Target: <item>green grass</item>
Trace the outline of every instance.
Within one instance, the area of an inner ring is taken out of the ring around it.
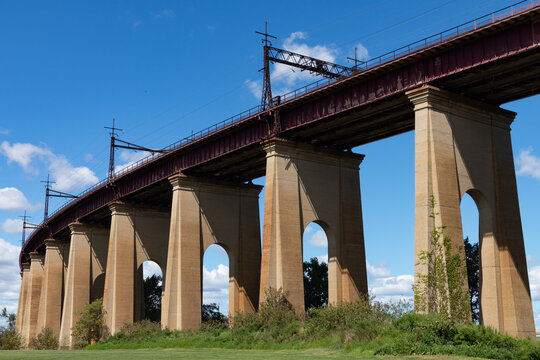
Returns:
[[[37,359],[41,360],[72,359],[95,359],[106,360],[127,359],[131,360],[146,359],[233,359],[291,359],[300,360],[304,359],[308,360],[325,359],[355,359],[378,360],[400,360],[405,359],[409,360],[420,359],[473,359],[453,356],[433,356],[427,357],[415,356],[409,357],[395,356],[377,356],[346,353],[339,351],[334,351],[315,349],[298,351],[292,350],[248,350],[200,349],[165,349],[123,350],[101,350],[88,351],[83,350],[73,351],[0,351],[0,359]]]

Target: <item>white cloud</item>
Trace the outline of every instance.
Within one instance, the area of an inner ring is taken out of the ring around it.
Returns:
[[[208,270],[207,268],[203,266],[203,304],[216,303],[220,306],[220,311],[223,313],[227,313],[228,305],[229,274],[229,268],[225,265],[219,264],[217,268]]]
[[[328,254],[324,254],[316,257],[319,263],[324,263],[328,264]]]
[[[18,263],[20,248],[0,238],[0,274],[3,274],[0,278],[0,309],[4,307],[11,313],[16,313],[17,309],[17,301],[19,296],[20,282],[20,271]]]
[[[53,179],[56,183],[53,188],[60,191],[65,191],[78,190],[97,183],[99,180],[95,175],[93,171],[86,167],[74,167],[67,159],[64,155],[56,155],[44,146],[42,147],[27,143],[15,143],[11,146],[9,142],[5,141],[0,145],[0,152],[7,157],[8,163],[15,162],[26,172],[35,175],[39,174],[38,170],[33,166],[33,162],[36,158],[45,163]]]
[[[12,234],[21,233],[22,231],[23,220],[21,219],[7,219],[2,223],[1,228],[4,232]]]
[[[376,278],[369,283],[369,293],[375,295],[377,301],[386,302],[404,300],[412,300],[413,292],[412,288],[414,280],[413,275],[409,275],[404,275],[392,276]]]
[[[83,166],[79,167],[75,167],[62,155],[58,156],[54,156],[50,161],[49,168],[52,177],[55,182],[52,188],[62,191],[67,191],[84,188],[96,183],[100,180],[95,176],[94,172],[87,167]]]
[[[135,28],[139,27],[142,23],[140,20],[134,20],[132,24],[133,28]]]
[[[327,247],[328,243],[326,235],[324,231],[322,230],[317,230],[309,239],[309,244],[315,247]]]
[[[537,156],[532,155],[532,148],[527,150],[522,150],[519,155],[516,161],[518,167],[517,172],[518,175],[530,176],[537,179],[540,179],[540,158],[536,157]]]
[[[3,141],[0,147],[0,153],[4,154],[8,159],[8,163],[15,162],[21,166],[25,172],[30,173],[36,175],[38,174],[37,170],[30,166],[32,161],[36,156],[42,159],[45,157],[48,157],[52,155],[52,152],[48,149],[39,147],[29,143],[14,143],[12,146],[8,141]]]
[[[217,269],[213,269],[209,270],[205,267],[203,267],[203,287],[206,289],[213,289],[228,288],[229,274],[229,269],[227,265],[219,264]]]
[[[88,153],[89,154],[85,154],[84,159],[86,162],[90,162],[94,160],[94,159],[93,155]]]
[[[175,17],[175,13],[171,10],[169,9],[165,9],[160,12],[154,15],[152,19],[157,20],[165,18],[171,18]]]
[[[386,263],[382,263],[376,266],[371,265],[368,261],[366,265],[367,269],[367,273],[368,277],[378,278],[379,277],[387,277],[391,275],[391,271],[387,268],[387,264]]]
[[[12,132],[8,129],[0,129],[0,135],[8,135]]]
[[[257,81],[253,81],[249,79],[248,79],[244,81],[244,85],[248,88],[252,95],[256,98],[260,98],[262,94],[262,85]]]
[[[34,210],[40,207],[40,204],[32,205],[27,199],[21,191],[16,188],[12,187],[8,187],[4,188],[0,188],[0,210],[6,210],[10,211],[19,210]]]

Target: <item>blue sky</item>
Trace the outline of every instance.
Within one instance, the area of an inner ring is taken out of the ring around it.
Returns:
[[[44,189],[39,181],[51,174],[57,190],[78,193],[107,175],[109,138],[104,126],[110,126],[112,117],[123,130],[122,139],[149,147],[159,148],[258,104],[260,97],[262,46],[254,30],[264,30],[264,20],[269,21],[269,32],[278,37],[277,46],[346,65],[346,57],[353,55],[356,46],[361,57],[370,58],[511,4],[507,1],[424,0],[341,1],[312,1],[308,7],[300,2],[277,2],[127,1],[0,1],[0,256],[0,304],[15,312],[19,283],[17,261],[21,235],[18,217],[26,208],[35,223],[42,221]],[[413,271],[414,187],[414,133],[411,132],[354,149],[366,155],[360,171],[370,290],[383,300],[410,297]],[[518,113],[512,132],[522,219],[537,324],[540,324],[540,233],[536,225],[540,214],[540,148],[537,115],[540,98],[533,97],[502,106]],[[218,248],[210,248],[205,255],[205,301],[218,301],[226,309],[227,256]],[[273,91],[276,95],[315,80],[311,75],[275,65],[272,74]],[[325,239],[320,229],[309,227],[304,236],[304,258],[326,255]],[[465,198],[462,204],[464,235],[477,240],[478,225],[476,208],[472,200]],[[120,151],[118,165],[129,164],[145,154]],[[52,210],[62,203],[53,199],[51,205]]]

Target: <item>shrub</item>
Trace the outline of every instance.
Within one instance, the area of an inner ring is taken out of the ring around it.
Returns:
[[[269,288],[265,293],[265,302],[262,303],[258,312],[263,328],[283,327],[292,322],[298,320],[298,316],[294,310],[292,305],[287,298],[288,293],[284,292],[282,288],[278,289]]]
[[[5,318],[8,323],[8,327],[7,329],[0,328],[0,332],[2,329],[4,330],[2,334],[0,334],[0,349],[5,350],[19,350],[22,346],[22,337],[18,332],[15,327],[16,319],[16,315],[12,313],[8,313],[6,308],[3,308],[1,314],[0,312],[0,317]]]
[[[29,343],[29,348],[37,350],[53,350],[57,349],[59,345],[58,338],[53,334],[52,330],[48,328],[44,328],[39,334],[31,339]]]
[[[22,346],[22,338],[21,336],[15,328],[13,328],[5,330],[0,338],[0,345],[1,343],[0,349],[3,350],[19,350]]]
[[[300,326],[298,323],[299,318],[291,304],[287,299],[287,293],[280,289],[269,288],[265,293],[265,301],[261,304],[258,312],[252,313],[244,313],[238,314],[231,319],[232,330],[236,341],[243,341],[248,343],[259,342],[274,343],[292,339],[300,331]]]
[[[76,314],[79,315],[79,319],[72,331],[72,335],[74,340],[74,347],[80,348],[107,337],[108,331],[104,323],[104,312],[102,304],[102,299],[98,299],[87,305]]]
[[[126,324],[121,328],[119,332],[114,335],[117,339],[136,340],[148,340],[154,337],[161,332],[161,326],[159,323],[153,322],[149,320],[143,320],[130,324]]]
[[[311,310],[311,315],[306,322],[306,332],[313,337],[324,337],[331,333],[338,333],[342,343],[348,343],[354,340],[365,341],[373,338],[384,329],[392,325],[392,320],[406,313],[411,311],[409,303],[401,302],[394,304],[384,304],[366,296],[354,302],[346,303],[338,305],[332,305]]]

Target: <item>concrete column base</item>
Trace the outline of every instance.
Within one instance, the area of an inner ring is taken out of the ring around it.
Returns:
[[[106,229],[79,223],[73,223],[69,225],[71,232],[71,238],[69,249],[67,273],[65,277],[65,288],[59,339],[61,348],[71,348],[73,344],[72,333],[72,329],[76,324],[79,318],[77,314],[82,308],[90,303],[93,285],[93,281],[102,271],[106,265],[106,258],[103,258],[103,247],[107,248],[108,240],[108,230]]]
[[[23,339],[23,342],[26,346],[30,340],[37,334],[37,325],[39,308],[40,302],[43,271],[42,255],[37,252],[33,252],[29,254],[31,259],[27,292],[27,298],[25,302],[26,304],[24,312],[24,322],[21,335]]]
[[[18,304],[16,322],[15,326],[17,331],[22,334],[25,321],[24,320],[27,314],[25,313],[26,308],[28,289],[28,285],[30,277],[29,273],[30,271],[30,263],[23,263],[22,265],[21,278],[21,282],[20,295],[18,300]]]
[[[261,187],[252,185],[224,184],[178,175],[169,179],[173,187],[173,194],[169,240],[169,247],[162,313],[162,326],[172,329],[199,329],[201,322],[202,290],[202,257],[206,249],[213,244],[220,244],[229,254],[229,315],[234,316],[237,312],[254,311],[258,302],[258,297],[260,262],[260,240],[258,198]]]
[[[61,242],[53,239],[49,239],[45,241],[46,248],[43,281],[41,292],[41,299],[39,309],[37,329],[38,333],[45,328],[50,328],[55,336],[59,337],[60,333],[64,275],[64,256],[67,256],[64,252],[64,247]]]
[[[166,252],[170,217],[169,213],[117,202],[110,205],[111,213],[111,222],[108,255],[103,304],[106,312],[105,316],[106,324],[113,335],[125,325],[141,319],[142,315],[141,307],[142,287],[142,271],[140,267],[145,260],[153,260],[163,268],[167,264]],[[136,285],[136,273],[140,274]],[[135,298],[138,293],[137,301]]]
[[[464,256],[460,206],[461,197],[467,192],[475,200],[480,216],[481,279],[481,315],[483,324],[514,336],[535,338],[535,331],[520,216],[510,134],[510,125],[516,114],[512,112],[458,96],[429,86],[407,92],[415,110],[415,163],[416,191],[415,210],[415,250],[417,263],[420,252],[430,250],[429,239],[434,226],[445,226],[444,233],[452,238],[453,249],[460,250],[460,256]],[[430,196],[435,196],[435,224],[431,217]],[[428,274],[426,266],[416,266],[415,274]]]

